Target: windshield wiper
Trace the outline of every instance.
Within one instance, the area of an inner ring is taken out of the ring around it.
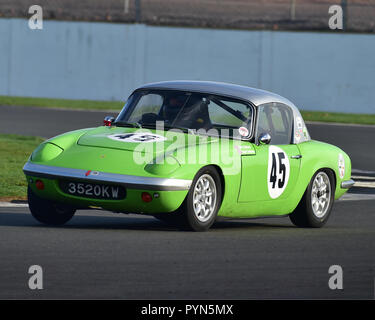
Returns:
[[[142,125],[138,122],[131,123],[127,122],[115,122],[111,125],[114,125],[120,127],[130,127],[134,128],[139,127],[137,128],[142,128]]]
[[[138,122],[131,123],[133,122],[114,122],[112,125],[120,127],[140,128],[146,128],[153,129],[157,129],[155,124],[146,124],[148,123],[142,124]],[[181,130],[185,132],[189,132],[190,129],[185,127],[173,125],[164,125],[164,129],[177,129]]]

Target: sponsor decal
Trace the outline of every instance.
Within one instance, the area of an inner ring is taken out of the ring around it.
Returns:
[[[300,117],[296,117],[296,121],[297,129],[300,131],[302,131],[303,125],[302,118]]]
[[[288,183],[290,172],[290,165],[289,160],[287,155],[281,148],[274,146],[269,147],[268,172],[267,178],[268,180],[268,191],[271,198],[275,199],[281,196],[285,189]]]
[[[303,122],[301,117],[297,116],[295,120],[296,127],[295,132],[295,139],[297,143],[301,141],[303,133]]]
[[[109,135],[108,138],[118,141],[132,143],[143,143],[158,142],[168,140],[163,136],[155,134],[138,132],[139,133],[134,132],[136,133],[117,134]]]
[[[295,139],[297,143],[301,140],[301,136],[299,132],[296,132],[295,135]]]
[[[238,130],[240,135],[244,137],[248,136],[249,134],[249,132],[247,128],[245,127],[240,127]]]
[[[307,129],[305,125],[303,128],[303,134],[306,140],[307,139],[309,138],[308,135]]]
[[[235,148],[240,155],[245,154],[255,154],[255,152],[252,148],[251,146],[235,146]]]
[[[339,175],[341,179],[344,178],[345,172],[345,161],[343,155],[340,153],[338,157],[338,165]]]

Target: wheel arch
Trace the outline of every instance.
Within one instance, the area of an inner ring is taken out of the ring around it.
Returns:
[[[221,168],[219,168],[221,167],[215,164],[211,164],[213,165],[209,165],[216,169],[220,177],[221,186],[222,190],[221,189],[222,193],[222,199],[224,198],[225,190],[225,180],[223,172]]]
[[[195,174],[192,180],[193,181],[197,174],[202,170],[210,167],[216,170],[220,178],[221,187],[222,195],[222,199],[223,199],[225,191],[225,180],[223,172],[220,166],[216,164],[208,164],[199,168]]]
[[[197,170],[192,180],[193,182],[195,178],[200,171],[206,168],[213,168],[218,174],[220,179],[221,187],[221,200],[219,206],[219,211],[220,209],[222,204],[223,204],[225,192],[225,179],[224,174],[222,169],[219,165],[215,164],[208,164],[199,168],[199,170]],[[185,200],[187,199],[188,195],[188,193],[185,198]],[[191,184],[189,191],[191,190],[192,186]]]
[[[303,188],[303,192],[299,195],[297,202],[298,201],[293,210],[294,211],[295,209],[300,203],[303,199],[305,194],[312,179],[317,172],[322,170],[328,174],[333,180],[333,184],[332,188],[335,193],[336,191],[337,185],[337,181],[336,172],[333,168],[326,166],[319,166],[314,168],[308,176],[304,183],[301,187]]]
[[[336,187],[337,179],[335,170],[329,167],[325,167],[327,166],[323,167],[319,167],[314,170],[311,175],[304,190],[304,192],[306,191],[309,185],[309,184],[316,173],[320,171],[323,171],[327,173],[333,178],[333,183],[334,189],[336,189]]]
[[[323,167],[325,168],[322,168],[316,171],[322,170],[329,174],[331,174],[333,179],[333,184],[335,187],[337,183],[337,179],[335,170],[332,170],[334,169],[327,167]]]
[[[328,174],[331,179],[333,179],[332,184],[332,191],[335,198],[337,187],[338,189],[337,180],[336,171],[331,168],[327,167],[325,167],[318,170],[322,170]]]

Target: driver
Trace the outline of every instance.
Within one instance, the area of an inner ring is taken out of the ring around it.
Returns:
[[[173,122],[183,106],[186,99],[186,97],[182,98],[177,96],[172,96],[168,98],[167,97],[167,102],[164,106],[163,111],[163,118],[164,118],[166,122],[171,123]]]

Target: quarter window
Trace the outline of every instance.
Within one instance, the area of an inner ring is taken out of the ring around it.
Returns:
[[[293,114],[291,109],[286,105],[279,103],[268,103],[258,107],[258,112],[257,131],[256,135],[257,139],[261,134],[265,133],[269,133],[271,136],[271,144],[276,145],[291,144],[292,134]]]

